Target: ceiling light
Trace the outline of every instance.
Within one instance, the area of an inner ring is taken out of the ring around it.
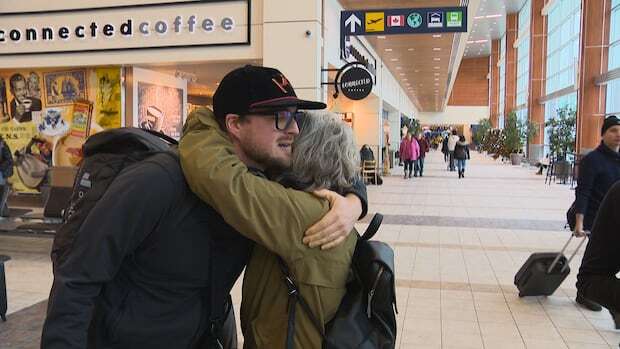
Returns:
[[[403,67],[399,66],[395,68],[398,70],[401,70],[402,68]]]
[[[485,43],[489,41],[487,40],[479,40],[475,41],[475,43]]]
[[[419,73],[421,71],[417,70],[414,70],[415,73]]]
[[[441,48],[437,47],[433,48],[433,51],[441,51]]]
[[[401,76],[405,76],[405,73],[400,73]]]
[[[385,51],[387,52],[391,52],[394,50],[390,48],[386,48]]]
[[[406,78],[404,79],[402,80],[404,81],[408,81],[408,79]]]
[[[421,84],[420,82],[419,86],[423,86],[422,82]]]
[[[439,81],[439,79],[437,78],[434,79],[435,81]]]
[[[440,38],[443,36],[440,34],[435,34],[431,36],[434,38]]]
[[[384,39],[387,37],[385,36],[380,36],[382,35],[376,37],[379,39]]]
[[[393,61],[391,62],[395,62],[399,60],[397,58],[393,58],[389,60]]]
[[[436,72],[433,74],[436,76],[440,75],[440,73]]]
[[[487,18],[496,18],[504,16],[501,14],[496,14],[494,15],[490,15],[484,16]]]
[[[441,59],[437,57],[433,58],[434,61],[440,61]]]
[[[409,48],[408,51],[414,51],[414,48]]]
[[[439,66],[435,66],[434,69],[440,69],[440,67]]]
[[[473,44],[475,42],[473,41],[468,41],[465,43],[469,44]]]
[[[475,16],[474,19],[480,19],[484,18],[484,16]]]

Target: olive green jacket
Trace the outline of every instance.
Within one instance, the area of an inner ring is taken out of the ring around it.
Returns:
[[[286,188],[277,183],[252,174],[235,154],[233,146],[228,137],[218,125],[211,111],[203,108],[192,113],[188,119],[179,147],[182,167],[190,187],[198,196],[222,215],[226,222],[243,235],[257,243],[245,272],[240,318],[246,348],[284,348],[286,337],[288,292],[277,262],[276,254],[283,258],[297,282],[300,292],[314,311],[314,315],[324,324],[334,316],[344,293],[357,234],[350,234],[345,243],[329,251],[308,248],[302,241],[304,232],[329,210],[328,203],[308,193]],[[321,336],[299,306],[296,312],[295,348],[321,348]]]

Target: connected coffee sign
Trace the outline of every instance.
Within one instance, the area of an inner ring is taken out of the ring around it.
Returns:
[[[71,11],[67,10],[46,12],[0,14],[0,55],[63,52],[74,52],[131,49],[228,45],[250,44],[250,21],[249,0],[209,1],[188,0],[188,1],[161,4],[128,6]]]
[[[442,8],[416,8],[371,10],[341,11],[341,36],[371,35],[415,34],[457,32],[467,32],[467,7],[444,7]]]

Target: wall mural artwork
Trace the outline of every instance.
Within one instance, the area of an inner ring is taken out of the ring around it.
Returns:
[[[36,192],[44,182],[47,170],[53,166],[77,166],[81,160],[81,147],[88,136],[109,128],[115,128],[121,126],[120,67],[103,67],[100,68],[77,69],[57,71],[46,69],[0,70],[0,136],[4,138],[14,156],[14,161],[16,168],[15,175],[8,180],[16,192]]]
[[[180,138],[183,124],[183,90],[179,88],[158,85],[142,82],[138,82],[138,127],[158,131],[177,139]]]
[[[44,74],[45,86],[46,105],[51,106],[67,105],[78,99],[87,99],[86,84],[86,70],[73,70],[75,71],[52,72]]]
[[[180,138],[182,131],[183,124],[186,118],[187,92],[187,81],[183,79],[179,79],[172,76],[153,71],[137,68],[133,68],[134,90],[134,109],[135,113],[132,126],[158,131],[176,139]]]
[[[97,110],[96,123],[105,129],[110,128],[116,128],[121,127],[121,87],[120,68],[96,68],[97,91],[96,104],[95,109]]]

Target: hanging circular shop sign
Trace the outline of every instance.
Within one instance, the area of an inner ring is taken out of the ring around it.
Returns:
[[[373,84],[373,79],[370,73],[365,68],[358,66],[348,68],[345,66],[341,72],[339,81],[337,81],[343,94],[347,97],[353,100],[360,100],[366,98],[371,93]]]

